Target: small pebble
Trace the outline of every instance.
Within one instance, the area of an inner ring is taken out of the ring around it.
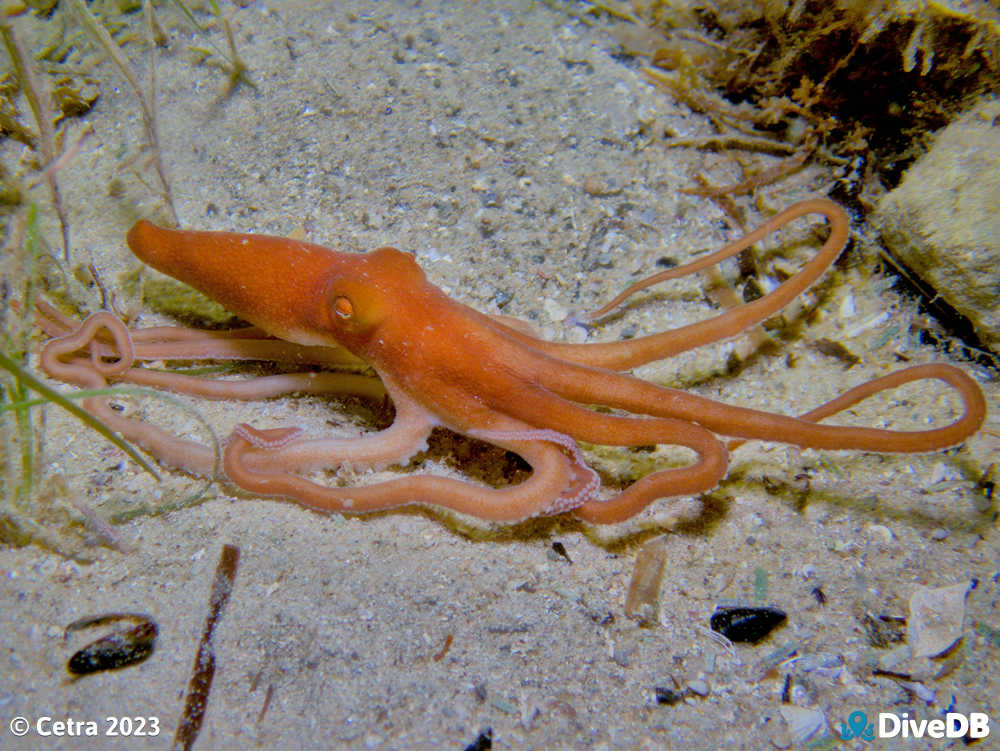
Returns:
[[[588,194],[594,196],[598,196],[606,194],[609,192],[609,186],[605,181],[593,176],[587,176],[583,182],[583,190]]]
[[[950,533],[948,529],[942,528],[937,528],[930,533],[930,538],[935,541],[943,541],[948,538]]]
[[[804,672],[810,672],[819,669],[825,669],[838,667],[844,664],[845,660],[842,654],[821,652],[803,655],[797,663],[797,666]]]
[[[514,715],[518,713],[518,709],[515,704],[499,696],[491,696],[489,702],[492,707],[505,714]]]
[[[696,679],[688,683],[688,688],[690,692],[699,696],[704,697],[710,693],[710,688],[707,682],[701,679]]]
[[[868,525],[867,532],[869,537],[875,542],[887,545],[892,542],[894,536],[891,530],[884,525],[876,524]]]
[[[498,308],[502,308],[513,299],[513,295],[509,290],[503,289],[497,289],[494,293],[492,300],[497,306]]]
[[[801,577],[807,580],[817,576],[818,571],[816,566],[811,563],[807,563],[797,572]]]
[[[612,656],[612,660],[621,667],[625,668],[629,667],[630,662],[629,658],[636,648],[632,647],[625,648],[619,645],[615,645]]]
[[[855,317],[857,313],[857,308],[853,290],[849,290],[847,295],[843,299],[839,308],[839,314],[840,318],[845,320]]]
[[[549,298],[543,301],[543,308],[553,322],[559,323],[566,319],[569,313],[565,307],[554,299]]]
[[[898,666],[909,660],[913,656],[911,647],[907,644],[903,644],[891,650],[880,657],[878,663],[880,668],[887,670],[893,670]]]
[[[934,689],[928,687],[919,681],[900,681],[899,686],[912,693],[919,699],[924,702],[929,706],[935,702],[936,692]]]

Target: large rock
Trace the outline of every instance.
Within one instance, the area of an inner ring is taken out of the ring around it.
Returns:
[[[931,149],[910,168],[899,186],[883,198],[873,218],[886,244],[897,258],[929,285],[956,310],[971,320],[983,342],[994,352],[1000,351],[1000,100],[985,100],[939,133]]]

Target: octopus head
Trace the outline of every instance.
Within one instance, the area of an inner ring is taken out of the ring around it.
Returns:
[[[425,281],[424,274],[410,254],[386,247],[364,254],[360,270],[356,265],[347,275],[333,271],[325,287],[325,305],[328,312],[327,324],[337,341],[355,351],[373,338],[386,321],[397,315],[408,299]]]

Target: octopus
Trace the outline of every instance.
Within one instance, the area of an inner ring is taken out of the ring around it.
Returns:
[[[710,318],[659,333],[621,341],[570,343],[540,339],[515,319],[481,313],[454,300],[430,282],[411,254],[387,247],[364,253],[347,253],[296,240],[271,236],[165,229],[141,220],[127,233],[127,246],[142,262],[203,292],[251,326],[222,332],[170,326],[131,328],[109,311],[96,312],[80,323],[43,301],[37,306],[39,325],[51,336],[40,352],[41,368],[52,378],[90,390],[124,381],[210,399],[260,400],[293,393],[391,398],[396,414],[391,426],[352,438],[306,436],[300,427],[238,424],[222,445],[221,469],[232,484],[256,496],[281,497],[326,512],[362,513],[414,504],[443,507],[489,521],[510,522],[568,512],[591,524],[614,524],[631,518],[659,499],[703,493],[717,486],[727,473],[731,450],[748,439],[776,442],[812,449],[875,452],[930,452],[957,445],[976,432],[985,420],[986,403],[979,385],[959,367],[939,362],[912,366],[858,385],[797,417],[732,405],[637,378],[627,371],[709,343],[730,339],[774,315],[820,278],[842,251],[851,235],[848,217],[836,203],[819,197],[787,207],[748,235],[692,262],[651,275],[581,320],[598,320],[640,289],[706,269],[736,254],[800,217],[819,215],[829,227],[826,241],[798,271],[756,300],[725,309]],[[313,481],[309,473],[344,466],[374,469],[403,464],[426,447],[429,433],[439,426],[519,455],[531,469],[520,483],[493,487],[462,479],[414,472],[386,481],[352,487]],[[962,414],[947,424],[914,431],[826,424],[821,421],[885,390],[928,378],[944,382],[962,401]],[[219,469],[218,449],[112,409],[105,396],[88,396],[83,407],[168,467],[198,476],[212,476]],[[689,463],[654,470],[608,498],[579,446],[580,442],[611,446],[674,445],[687,450]],[[142,366],[142,362],[198,359],[272,362],[309,366],[308,370],[232,380],[207,378]]]

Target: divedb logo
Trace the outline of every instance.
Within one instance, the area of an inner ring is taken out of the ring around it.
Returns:
[[[868,742],[877,738],[956,738],[981,739],[990,736],[989,717],[986,713],[973,712],[968,714],[951,712],[947,713],[943,719],[925,719],[910,718],[908,713],[904,712],[899,714],[882,712],[878,714],[877,723],[869,723],[867,715],[860,710],[851,713],[846,723],[841,723],[840,736],[842,740],[860,739]]]
[[[967,714],[950,712],[946,714],[944,719],[911,719],[906,712],[898,715],[893,713],[878,713],[878,735],[882,738],[905,737],[919,738],[928,737],[936,739],[945,738],[963,738],[967,736],[971,739],[981,739],[990,735],[988,714],[975,712]]]

